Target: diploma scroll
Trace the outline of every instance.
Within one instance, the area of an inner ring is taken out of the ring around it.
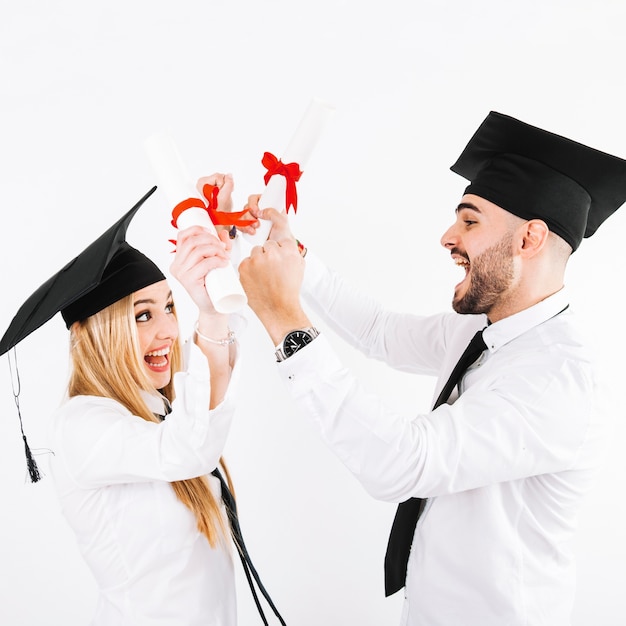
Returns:
[[[187,172],[173,139],[167,133],[156,133],[146,139],[144,146],[152,166],[157,176],[157,186],[163,190],[172,209],[187,198],[202,198]],[[226,267],[213,269],[205,278],[206,289],[217,311],[223,313],[232,313],[242,308],[248,302],[240,282],[235,268],[230,264]],[[177,228],[184,229],[194,225],[200,225],[214,234],[218,234],[206,210],[198,207],[191,207],[183,211],[176,219]]]
[[[302,172],[326,125],[334,111],[334,107],[315,97],[311,102],[285,151],[280,157],[283,164],[296,163]],[[272,207],[281,212],[288,210],[286,201],[287,189],[287,179],[280,175],[273,175],[269,180],[259,200],[259,209]],[[267,220],[260,220],[260,226],[254,235],[243,235],[250,245],[261,245],[267,240],[271,227],[271,222]]]

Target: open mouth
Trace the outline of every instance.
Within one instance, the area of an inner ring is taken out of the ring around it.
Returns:
[[[469,273],[470,269],[470,264],[469,260],[462,256],[456,256],[452,258],[456,265],[464,270],[464,276],[457,286],[461,285],[467,277]]]
[[[161,372],[165,370],[169,367],[169,359],[170,347],[162,348],[162,349],[146,353],[144,357],[144,360],[149,368],[154,371]]]

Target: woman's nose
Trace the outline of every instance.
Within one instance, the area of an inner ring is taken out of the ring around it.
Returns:
[[[178,322],[175,316],[171,314],[163,314],[159,321],[158,331],[157,335],[162,338],[175,339],[178,335]]]

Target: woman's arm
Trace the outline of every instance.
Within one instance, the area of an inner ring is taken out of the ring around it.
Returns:
[[[208,360],[210,372],[211,392],[209,408],[214,408],[222,401],[229,383],[235,351],[235,344],[228,325],[228,316],[217,312],[206,289],[205,278],[214,269],[227,266],[230,261],[231,242],[226,230],[220,230],[216,236],[203,227],[195,226],[178,232],[176,255],[170,269],[172,274],[183,286],[198,308],[198,317],[194,341]],[[231,175],[214,174],[203,178],[199,182],[211,184],[219,187],[218,204],[219,210],[228,210],[232,204],[231,197],[233,183]]]

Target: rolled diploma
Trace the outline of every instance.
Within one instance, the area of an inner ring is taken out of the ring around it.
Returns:
[[[298,163],[303,173],[310,156],[334,110],[333,106],[317,98],[313,98],[284,153],[276,156],[285,164],[293,162]],[[284,176],[275,175],[270,178],[259,200],[259,209],[272,207],[283,213],[286,209],[285,195],[286,191],[286,181]],[[267,220],[260,220],[260,226],[254,235],[243,235],[250,245],[261,245],[267,240],[271,227],[271,222]]]
[[[146,139],[144,146],[158,180],[158,186],[162,188],[172,209],[180,202],[191,197],[197,198],[201,197],[187,172],[173,139],[165,133],[156,133]],[[247,299],[240,282],[235,268],[230,263],[227,267],[213,269],[205,278],[205,286],[217,311],[223,313],[232,313],[246,305]],[[206,210],[194,207],[186,210],[177,218],[177,226],[181,230],[197,224],[215,234],[218,234]]]

